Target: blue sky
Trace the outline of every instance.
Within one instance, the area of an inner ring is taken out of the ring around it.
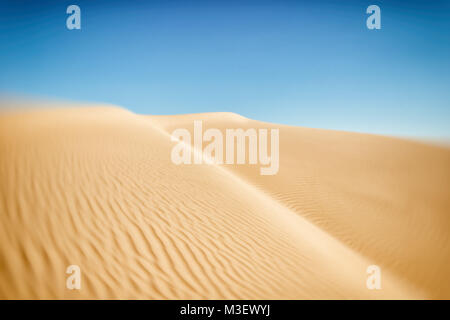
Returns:
[[[105,102],[120,105],[137,113],[148,114],[171,114],[222,111],[232,111],[254,119],[293,125],[450,140],[450,1],[245,1],[106,1],[100,0],[78,1],[0,1],[0,93],[7,94],[57,98],[79,101]],[[66,7],[75,3],[81,7],[81,30],[67,30],[66,25]],[[381,30],[367,30],[366,25],[366,7],[376,3],[381,9]]]

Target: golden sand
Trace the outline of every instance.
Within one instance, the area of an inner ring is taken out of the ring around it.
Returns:
[[[116,107],[92,106],[10,111],[0,113],[0,299],[271,299],[409,299],[450,298],[450,149],[416,142],[381,136],[278,125],[251,120],[232,113],[217,113],[171,116],[141,116]],[[261,176],[256,165],[174,165],[170,158],[173,143],[169,134],[176,128],[192,129],[192,120],[202,120],[205,128],[280,128],[280,166],[277,175]],[[67,290],[65,269],[70,265],[79,265],[82,276],[81,290]],[[382,271],[382,290],[369,290],[366,286],[368,265],[379,265]]]

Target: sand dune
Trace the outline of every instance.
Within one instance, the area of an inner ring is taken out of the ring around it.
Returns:
[[[236,114],[222,113],[170,116],[141,116],[116,107],[55,108],[2,112],[0,118],[0,299],[129,299],[271,299],[402,298],[406,299],[450,298],[450,201],[448,195],[450,184],[450,150],[425,144],[378,136],[276,125],[247,119]],[[205,128],[280,128],[280,169],[276,176],[262,176],[255,165],[174,165],[169,157],[174,144],[169,135],[176,128],[192,129],[192,120],[203,120]],[[374,263],[382,268],[382,290],[366,289],[366,267]],[[72,264],[80,266],[82,274],[82,290],[67,290],[65,269]]]

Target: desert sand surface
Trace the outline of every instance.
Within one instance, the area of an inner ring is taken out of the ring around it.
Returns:
[[[215,113],[169,116],[143,116],[115,106],[69,106],[0,111],[0,299],[450,299],[450,149],[412,141],[373,135],[296,127],[260,122],[230,113]],[[259,175],[259,165],[175,165],[169,156],[174,145],[170,135],[175,128],[193,129],[193,120],[202,120],[205,128],[280,128],[280,167],[276,176]],[[366,289],[368,265],[379,265],[382,272],[382,287],[379,291]],[[71,264],[81,268],[82,282],[80,290],[68,290],[66,269]]]

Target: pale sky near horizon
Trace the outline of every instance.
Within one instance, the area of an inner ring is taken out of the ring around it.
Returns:
[[[171,114],[225,111],[235,112],[254,119],[291,125],[450,140],[450,1],[266,1],[95,1],[0,1],[0,94],[21,95],[116,104],[141,114]],[[81,30],[67,30],[66,25],[66,7],[76,3],[81,9]],[[366,7],[376,3],[381,9],[381,30],[368,30],[366,26]]]

